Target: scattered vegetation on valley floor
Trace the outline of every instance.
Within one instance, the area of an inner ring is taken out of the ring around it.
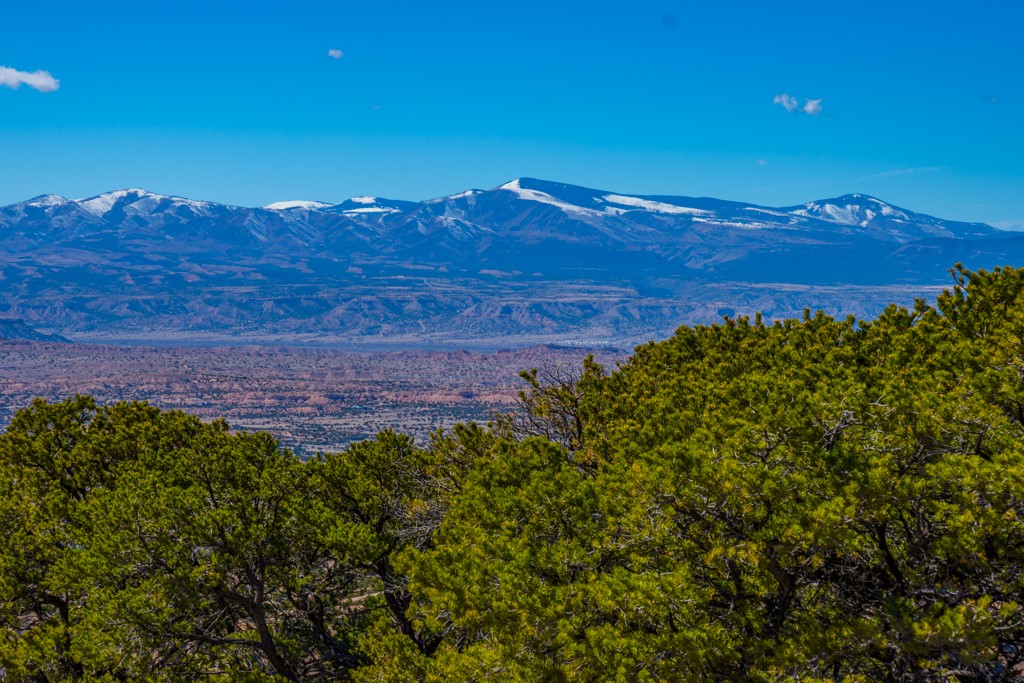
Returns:
[[[1024,677],[1024,272],[1006,267],[989,272],[954,271],[958,283],[932,306],[892,307],[872,321],[838,320],[819,314],[769,325],[742,317],[709,327],[682,328],[669,340],[642,346],[612,373],[588,359],[576,375],[527,371],[519,408],[485,426],[460,424],[420,445],[395,431],[304,462],[263,433],[230,433],[227,425],[136,403],[101,405],[82,395],[57,404],[38,401],[15,416],[0,442],[0,681],[191,680],[220,675],[234,680],[513,681],[669,680],[674,681],[1014,681]]]

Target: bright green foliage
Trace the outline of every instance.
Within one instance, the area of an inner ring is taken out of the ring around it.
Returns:
[[[90,398],[80,397],[58,404],[37,403],[18,414],[0,441],[0,528],[8,542],[0,546],[0,679],[21,681],[92,680],[192,680],[218,674],[237,680],[338,680],[366,661],[355,642],[370,622],[376,595],[396,592],[384,586],[389,553],[402,546],[408,533],[394,524],[376,524],[356,530],[329,494],[332,474],[360,506],[382,500],[381,519],[389,515],[387,493],[363,485],[390,472],[387,466],[373,470],[368,453],[417,453],[406,438],[391,434],[308,464],[301,461],[265,434],[231,434],[223,422],[204,424],[182,413],[165,412],[137,403],[98,407]],[[482,433],[478,428],[461,427],[458,434]]]
[[[0,665],[10,680],[60,680],[80,677],[88,672],[97,677],[116,667],[109,657],[96,669],[87,664],[98,656],[87,614],[88,589],[80,587],[71,559],[81,551],[83,540],[93,532],[93,521],[86,510],[90,496],[110,488],[123,470],[157,439],[154,418],[158,411],[137,403],[98,408],[92,399],[81,396],[53,405],[37,400],[31,408],[18,412],[0,442],[0,563],[0,627],[5,631],[0,643]]]
[[[457,425],[450,434],[436,433],[429,449],[416,449],[409,437],[388,431],[383,432],[374,440],[354,444],[343,452],[327,454],[310,464],[314,468],[315,494],[327,511],[333,525],[327,531],[326,542],[340,560],[374,578],[376,591],[366,598],[369,605],[381,604],[384,608],[378,631],[400,633],[417,652],[431,653],[442,636],[429,629],[416,628],[407,614],[410,603],[405,576],[394,567],[393,559],[402,548],[429,548],[433,536],[472,464],[486,451],[495,438],[477,425]],[[372,657],[377,647],[377,637],[364,639],[364,651]]]
[[[90,510],[105,532],[90,539],[80,565],[82,579],[102,590],[95,598],[98,624],[113,648],[135,645],[132,677],[141,674],[192,678],[213,670],[251,678],[272,673],[291,681],[344,673],[360,660],[352,652],[351,633],[361,614],[346,608],[354,594],[366,589],[361,574],[336,559],[323,544],[324,516],[312,495],[308,472],[300,461],[265,434],[229,434],[223,421],[204,426],[186,419],[181,433],[163,432],[166,439],[187,445],[149,451],[124,475],[116,489],[94,498]]]
[[[519,409],[497,416],[492,427],[496,434],[509,438],[532,436],[540,436],[559,444],[571,451],[582,450],[587,437],[586,426],[595,427],[597,423],[592,418],[598,413],[602,394],[595,390],[603,375],[603,368],[593,360],[593,356],[586,356],[580,373],[558,368],[533,369],[521,371],[519,376],[528,384],[528,390],[519,391]]]
[[[393,667],[383,652],[363,677],[382,681],[409,671],[426,680],[921,680],[1017,680],[1024,655],[1024,523],[1024,438],[1021,409],[1024,387],[1024,271],[1005,269],[992,273],[960,273],[961,283],[933,309],[921,304],[912,312],[891,308],[873,322],[837,321],[821,314],[770,325],[742,318],[711,327],[681,328],[671,340],[638,348],[633,358],[608,378],[592,378],[573,404],[600,408],[586,415],[582,436],[571,446],[530,439],[499,444],[472,474],[440,530],[435,548],[409,552],[402,558],[418,623],[451,634],[429,658],[395,645]],[[536,420],[551,413],[544,401],[567,391],[532,383]]]

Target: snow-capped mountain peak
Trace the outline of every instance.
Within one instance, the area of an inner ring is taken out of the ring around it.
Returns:
[[[91,198],[75,200],[83,209],[98,216],[106,215],[120,201],[130,198],[136,200],[151,194],[141,189],[133,188],[111,191]]]
[[[394,214],[398,214],[416,205],[416,203],[398,200],[393,200],[380,197],[364,196],[351,198],[325,209],[333,213],[338,213],[352,217],[358,217],[377,218]]]
[[[491,190],[472,189],[419,203],[361,195],[333,205],[305,199],[274,202],[257,210],[152,193],[139,188],[120,189],[85,199],[70,200],[54,195],[45,195],[0,209],[0,226],[11,221],[49,221],[49,225],[88,227],[116,226],[120,229],[157,229],[185,225],[194,220],[237,222],[260,237],[278,230],[308,242],[341,218],[340,227],[384,234],[444,234],[448,239],[456,228],[468,234],[501,233],[533,235],[563,235],[574,241],[585,235],[618,243],[640,244],[655,239],[670,242],[684,235],[721,237],[735,230],[849,236],[902,244],[926,237],[980,238],[998,234],[991,226],[952,222],[909,211],[864,194],[852,194],[779,208],[701,197],[624,194],[521,176]]]
[[[56,206],[68,203],[68,199],[62,196],[51,194],[44,194],[24,202],[24,205],[35,207],[49,207]]]
[[[871,196],[859,194],[850,194],[832,199],[809,202],[791,211],[795,215],[821,219],[833,223],[854,226],[867,226],[878,217],[896,221],[908,221],[912,218],[905,212]]]
[[[535,182],[530,179],[519,178],[497,187],[495,191],[505,191],[514,194],[519,200],[550,205],[561,209],[564,213],[579,217],[599,217],[605,212],[559,197],[552,193],[544,190],[555,190],[556,183]]]
[[[116,205],[133,203],[145,199],[153,199],[157,200],[164,197],[138,188],[131,188],[107,192],[91,198],[74,200],[83,209],[98,216],[102,216],[110,212]]]
[[[686,198],[657,198],[619,194],[527,178],[519,178],[499,186],[496,190],[514,193],[519,199],[557,206],[567,213],[579,215],[605,215],[618,216],[631,212],[643,212],[659,214],[686,215],[698,216],[711,214],[709,210],[688,206],[682,203]]]
[[[379,201],[377,197],[369,196],[353,197],[335,207],[340,213],[349,215],[372,214],[387,214],[398,213],[399,209],[387,205],[387,200]]]
[[[72,200],[82,209],[98,217],[106,217],[116,210],[127,215],[141,216],[166,212],[170,210],[178,214],[183,210],[194,215],[207,214],[213,207],[222,206],[214,203],[158,194],[137,188],[131,188],[108,192],[91,198]]]

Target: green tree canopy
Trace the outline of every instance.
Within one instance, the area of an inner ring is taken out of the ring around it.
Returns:
[[[416,620],[452,634],[430,657],[395,648],[393,668],[383,656],[359,675],[366,681],[406,675],[419,680],[977,680],[1018,680],[1024,651],[1021,569],[1024,564],[1024,461],[1021,411],[1024,340],[1024,271],[1007,268],[990,273],[958,272],[958,284],[933,307],[890,308],[873,321],[835,320],[821,314],[774,323],[738,318],[710,327],[682,328],[669,340],[644,346],[616,372],[599,380],[591,376],[583,393],[533,382],[528,408],[536,421],[555,414],[554,434],[564,422],[550,400],[569,395],[572,405],[593,406],[577,440],[505,440],[473,471],[429,550],[407,550],[398,565],[409,575]]]

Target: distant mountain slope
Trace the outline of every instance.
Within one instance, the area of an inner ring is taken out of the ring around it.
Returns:
[[[51,335],[40,332],[26,324],[22,320],[0,318],[0,339],[13,340],[45,341],[48,342],[67,342],[68,340],[59,335]]]
[[[837,291],[817,299],[823,305],[871,315],[882,294],[854,293],[848,288],[898,288],[906,298],[948,281],[947,269],[958,260],[976,268],[1023,261],[1024,238],[983,224],[949,221],[903,209],[859,193],[778,208],[707,198],[626,194],[522,177],[490,190],[471,190],[421,203],[360,196],[335,205],[305,200],[277,202],[261,208],[239,207],[127,189],[76,200],[48,194],[0,209],[0,315],[18,316],[77,338],[360,341],[420,339],[477,342],[512,336],[527,341],[633,341],[669,331],[678,323],[712,319],[721,312],[757,306],[786,315],[798,302],[785,294],[766,300],[764,291],[782,292],[781,284]]]

